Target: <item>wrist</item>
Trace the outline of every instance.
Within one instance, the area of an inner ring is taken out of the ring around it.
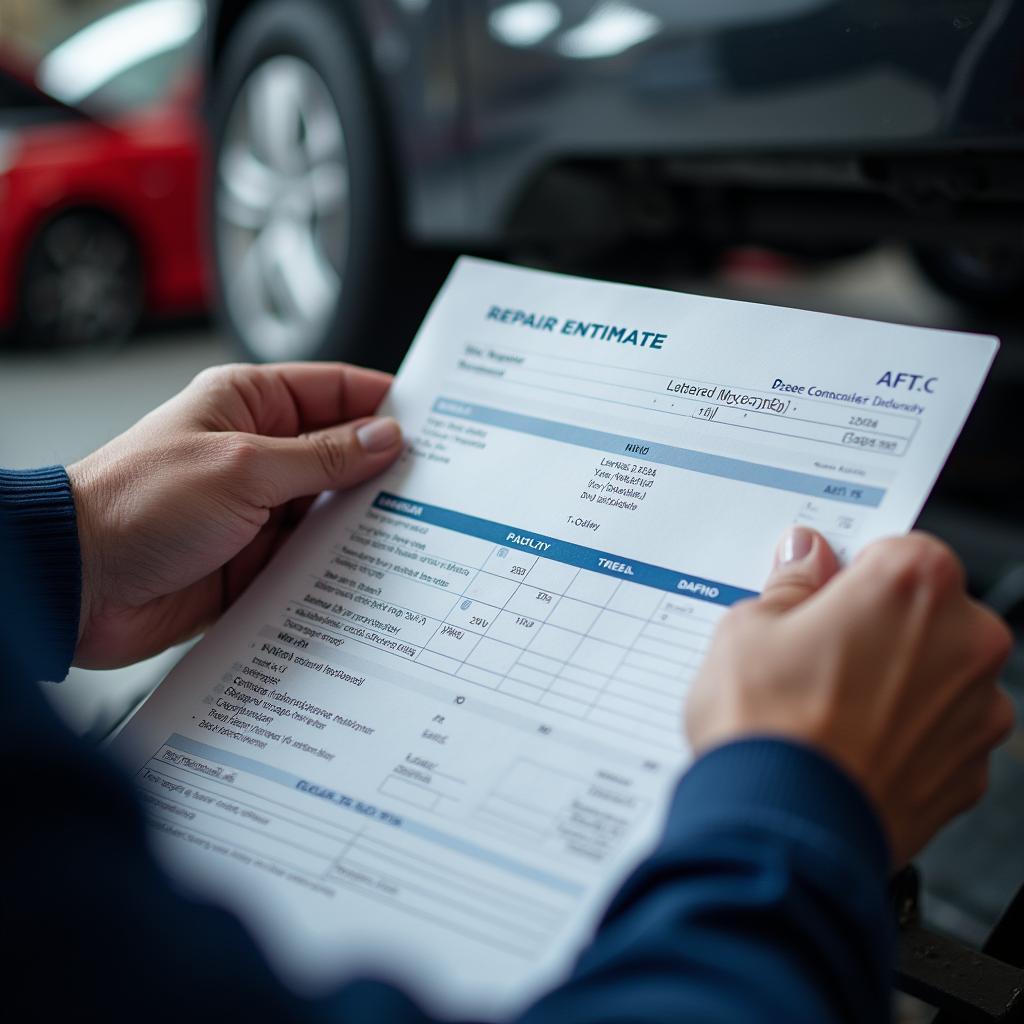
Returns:
[[[99,601],[99,583],[102,578],[103,547],[101,540],[100,512],[104,505],[101,495],[102,489],[95,473],[90,469],[88,458],[66,467],[76,514],[81,562],[81,600],[78,633],[79,641],[92,618]]]

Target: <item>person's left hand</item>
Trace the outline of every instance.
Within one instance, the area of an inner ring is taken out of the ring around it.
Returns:
[[[114,667],[137,661],[197,634],[218,617],[258,573],[319,491],[351,488],[388,467],[403,449],[400,428],[393,419],[372,417],[391,384],[390,375],[340,364],[283,364],[267,366],[234,365],[205,370],[183,391],[103,448],[68,468],[77,512],[83,564],[83,591],[76,665],[92,668]]]

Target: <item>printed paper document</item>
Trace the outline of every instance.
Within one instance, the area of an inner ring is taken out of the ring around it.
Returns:
[[[113,745],[136,776],[160,858],[183,885],[229,905],[247,922],[282,976],[301,991],[321,991],[360,970],[397,978],[442,1012],[505,1018],[567,973],[619,883],[657,839],[668,799],[688,756],[680,732],[685,696],[719,617],[762,586],[779,535],[794,523],[819,529],[845,560],[870,540],[910,528],[966,419],[998,346],[995,339],[595,282],[463,258],[435,302],[385,404],[407,432],[408,451],[389,472],[354,492],[323,498],[269,568],[142,707]]]

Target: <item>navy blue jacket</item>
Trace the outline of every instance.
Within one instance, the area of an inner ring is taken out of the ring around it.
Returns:
[[[0,751],[2,762],[3,983],[0,1008],[24,1013],[11,1019],[74,1019],[116,1021],[325,1021],[412,1024],[430,1019],[400,992],[381,983],[358,980],[317,1003],[296,998],[276,980],[242,926],[225,911],[180,896],[147,852],[143,821],[130,783],[111,762],[62,727],[33,681],[64,678],[74,652],[80,597],[80,558],[71,488],[62,468],[0,474]],[[663,838],[655,852],[624,885],[569,979],[521,1016],[524,1024],[579,1022],[777,1022],[805,1024],[888,1020],[892,936],[885,894],[888,856],[879,822],[859,789],[829,761],[801,746],[775,740],[751,740],[727,745],[699,759],[678,786]]]

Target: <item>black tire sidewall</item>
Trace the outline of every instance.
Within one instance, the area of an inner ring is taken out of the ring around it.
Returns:
[[[965,275],[956,264],[957,250],[949,248],[919,245],[912,248],[912,254],[920,270],[931,283],[946,295],[969,308],[982,313],[1005,314],[1018,311],[1024,294],[1024,267],[1012,279],[1001,281],[988,281],[973,275]]]
[[[116,217],[99,208],[87,207],[61,209],[37,228],[24,251],[23,267],[19,279],[18,291],[19,299],[11,338],[21,347],[54,348],[64,347],[81,348],[83,344],[79,339],[69,339],[41,329],[34,320],[26,304],[41,270],[42,254],[48,235],[67,220],[81,218],[117,235],[128,246],[130,255],[127,266],[135,269],[124,281],[134,292],[132,317],[118,334],[88,341],[89,348],[105,349],[122,345],[134,335],[142,323],[147,307],[147,284],[140,245],[133,232]]]
[[[320,342],[308,352],[308,358],[364,362],[371,358],[375,325],[373,319],[389,259],[394,256],[397,245],[396,201],[374,91],[363,51],[347,15],[333,5],[319,0],[290,0],[285,4],[263,0],[251,7],[232,30],[224,52],[213,74],[211,114],[211,148],[207,193],[215,280],[220,299],[218,308],[234,341],[249,358],[260,358],[249,347],[223,300],[223,276],[232,270],[223,266],[216,236],[216,189],[218,161],[230,114],[242,86],[255,69],[274,56],[294,56],[307,62],[326,84],[339,115],[346,145],[349,172],[348,235],[338,302]]]

